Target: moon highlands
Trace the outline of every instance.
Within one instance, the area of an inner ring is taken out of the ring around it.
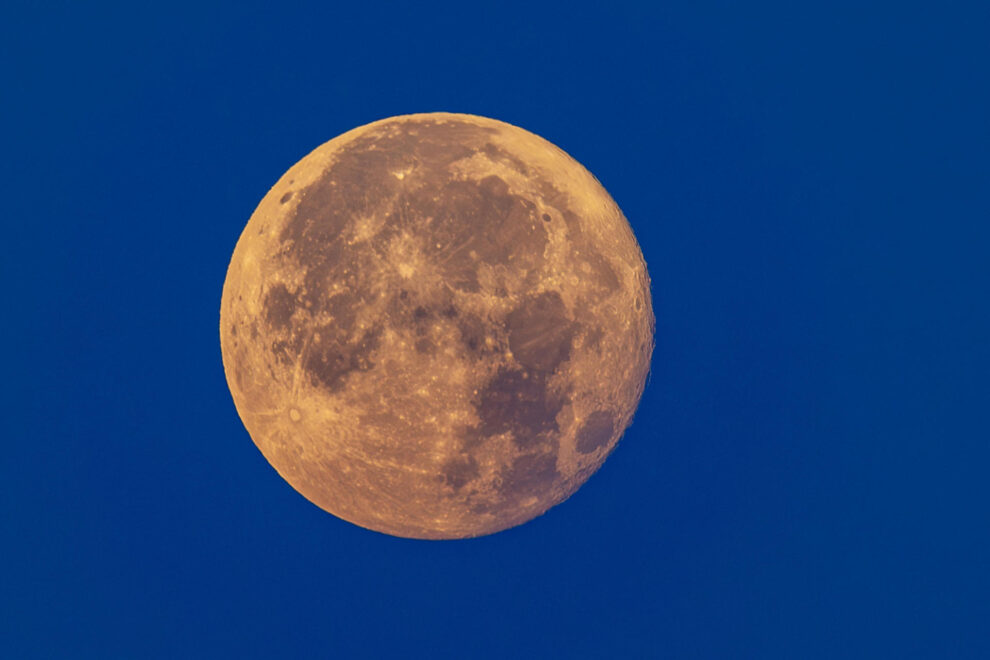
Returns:
[[[397,536],[434,539],[470,537],[493,533],[528,521],[571,495],[603,462],[630,423],[642,393],[653,348],[654,320],[646,265],[627,220],[599,182],[576,161],[542,138],[509,124],[473,115],[437,113],[394,117],[359,127],[322,145],[287,171],[258,205],[236,245],[223,288],[219,329],[225,373],[239,414],[256,445],[287,482],[320,508],[357,525]]]

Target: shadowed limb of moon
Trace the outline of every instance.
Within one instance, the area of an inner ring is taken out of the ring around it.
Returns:
[[[471,115],[436,113],[393,117],[357,128],[322,145],[289,169],[261,201],[237,243],[222,291],[220,333],[225,372],[237,410],[257,447],[293,487],[318,506],[357,525],[397,536],[440,539],[486,535],[527,521],[567,498],[601,465],[631,421],[643,389],[653,347],[654,320],[646,264],[625,217],[596,179],[560,149],[532,133],[499,121]]]

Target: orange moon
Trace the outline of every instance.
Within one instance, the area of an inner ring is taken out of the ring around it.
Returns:
[[[359,127],[327,142],[290,168],[260,202],[236,244],[223,288],[219,321],[223,364],[236,409],[255,444],[285,481],[317,506],[359,526],[402,537],[445,539],[485,535],[524,523],[569,497],[599,468],[631,422],[649,370],[655,328],[647,267],[628,221],[597,179],[565,152],[533,133],[497,120],[465,114],[433,113],[393,117]]]

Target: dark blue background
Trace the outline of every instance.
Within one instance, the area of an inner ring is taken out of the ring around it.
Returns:
[[[990,657],[990,425],[987,418],[990,321],[990,152],[988,82],[990,4],[972,3],[559,3],[261,4],[8,2],[0,12],[2,254],[4,371],[0,495],[0,655],[11,658],[350,657],[653,657],[686,658]],[[635,422],[605,467],[570,500],[529,524],[484,539],[436,543],[389,538],[335,519],[293,492],[255,449],[237,416],[224,379],[217,335],[222,280],[236,239],[258,201],[284,170],[323,141],[358,125],[391,115],[436,110],[471,112],[510,121],[557,143],[595,173],[623,208],[640,241],[652,275],[657,327],[653,372]]]

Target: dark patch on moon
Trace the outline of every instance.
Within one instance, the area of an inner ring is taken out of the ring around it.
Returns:
[[[548,491],[560,477],[556,464],[557,459],[556,452],[552,452],[525,454],[516,458],[508,469],[503,472],[500,492],[504,495],[510,495],[516,498],[522,498],[542,495]]]
[[[473,359],[479,359],[497,350],[498,344],[495,329],[482,318],[474,314],[462,314],[457,321],[457,325],[460,335],[460,339],[469,357]],[[489,338],[495,340],[491,346],[487,343]]]
[[[619,289],[620,283],[615,271],[605,258],[599,252],[593,251],[583,255],[582,269],[587,274],[586,281],[590,284],[601,290],[605,295],[610,294]]]
[[[282,257],[305,271],[302,303],[315,313],[321,310],[322,297],[329,280],[340,281],[342,272],[358,273],[370,247],[348,246],[340,239],[354,218],[360,215],[371,217],[384,217],[400,190],[400,182],[389,172],[406,164],[402,154],[377,150],[360,150],[352,147],[343,151],[338,160],[313,183],[302,191],[300,201],[290,213],[280,236],[282,243]],[[355,282],[347,282],[355,289]]]
[[[296,360],[302,344],[301,338],[296,334],[290,334],[289,338],[285,339],[277,339],[272,342],[271,347],[272,354],[280,364],[287,366],[292,365]]]
[[[381,328],[376,327],[366,331],[355,341],[348,342],[346,336],[332,323],[319,328],[313,337],[306,353],[304,366],[315,386],[321,386],[332,393],[342,389],[348,375],[355,371],[367,371],[374,367],[371,357],[380,344]]]
[[[582,342],[583,345],[590,348],[598,348],[602,339],[604,336],[604,332],[599,326],[585,326],[585,331],[583,335]]]
[[[414,200],[410,205],[431,229],[427,253],[442,267],[446,280],[454,289],[476,293],[480,288],[478,280],[479,262],[495,265],[517,263],[522,267],[534,266],[541,260],[546,241],[546,233],[535,221],[535,204],[509,192],[508,185],[499,176],[489,175],[479,182],[454,180],[442,184],[437,200],[432,199],[436,192],[424,190],[414,194]]]
[[[355,212],[359,211],[366,205],[364,200],[373,195],[390,192],[387,188],[387,181],[376,183],[369,182],[370,190],[360,188],[366,176],[353,174],[353,164],[346,168],[343,163],[337,163],[303,191],[299,204],[295,207],[280,236],[282,241],[291,241],[291,252],[302,266],[310,266],[328,246],[336,241]],[[366,156],[360,160],[367,160]]]
[[[317,180],[299,192],[299,202],[290,212],[280,236],[282,246],[281,255],[287,266],[305,270],[300,303],[314,314],[322,311],[321,294],[329,281],[341,281],[341,271],[361,268],[360,248],[340,240],[356,216],[388,218],[384,226],[366,248],[384,256],[390,238],[404,229],[430,237],[425,251],[439,264],[450,287],[465,292],[479,292],[478,263],[515,266],[536,273],[547,240],[532,202],[510,192],[507,182],[492,174],[479,181],[451,179],[450,164],[480,152],[523,173],[527,169],[519,159],[491,143],[490,138],[499,130],[453,119],[445,121],[413,120],[395,122],[372,130],[341,149],[335,161]],[[291,191],[282,197],[283,204],[293,195]],[[401,181],[394,174],[401,171],[406,173]],[[348,282],[353,290],[357,283]]]
[[[287,329],[291,323],[291,319],[296,307],[296,298],[283,283],[278,283],[270,288],[264,299],[265,318],[274,329]]]
[[[482,147],[482,151],[490,160],[504,164],[524,175],[528,175],[529,171],[528,167],[517,157],[492,143],[488,142]]]
[[[486,437],[511,431],[514,443],[520,447],[530,447],[548,439],[551,434],[558,431],[556,417],[564,404],[564,398],[549,390],[546,375],[540,372],[533,372],[503,368],[479,393],[476,410],[481,423],[478,431]]]
[[[584,454],[591,453],[604,446],[611,440],[615,430],[615,425],[613,416],[609,411],[597,410],[586,419],[577,433],[576,440],[576,448],[579,453]]]
[[[563,218],[568,229],[571,234],[572,238],[581,235],[581,222],[579,216],[568,208],[564,207],[561,211]]]
[[[488,195],[492,205],[498,207],[501,216],[505,216],[509,208],[513,202],[512,198],[509,194],[509,188],[505,181],[496,175],[489,175],[480,180],[479,186],[482,192]]]
[[[552,182],[540,177],[535,181],[539,190],[544,205],[551,207],[559,211],[565,224],[571,241],[577,240],[582,234],[581,223],[580,217],[569,207],[567,196],[555,187]]]
[[[478,477],[480,473],[477,461],[473,456],[465,454],[451,458],[444,463],[442,478],[445,484],[457,491]]]
[[[475,426],[466,426],[458,429],[456,435],[459,441],[460,447],[464,452],[470,452],[478,447],[482,446],[489,437],[482,434],[479,427]]]
[[[575,330],[575,323],[568,318],[566,308],[559,293],[555,291],[546,291],[527,298],[508,315],[506,323],[509,339],[509,346],[516,360],[526,368],[546,372],[552,372],[565,360],[569,357]]]
[[[344,336],[350,334],[356,321],[357,311],[366,301],[364,293],[354,290],[346,290],[335,294],[323,300],[322,308],[332,319],[331,327],[338,333]]]
[[[293,191],[290,191],[286,193],[280,198],[280,204],[284,204],[288,202],[293,196]]]

